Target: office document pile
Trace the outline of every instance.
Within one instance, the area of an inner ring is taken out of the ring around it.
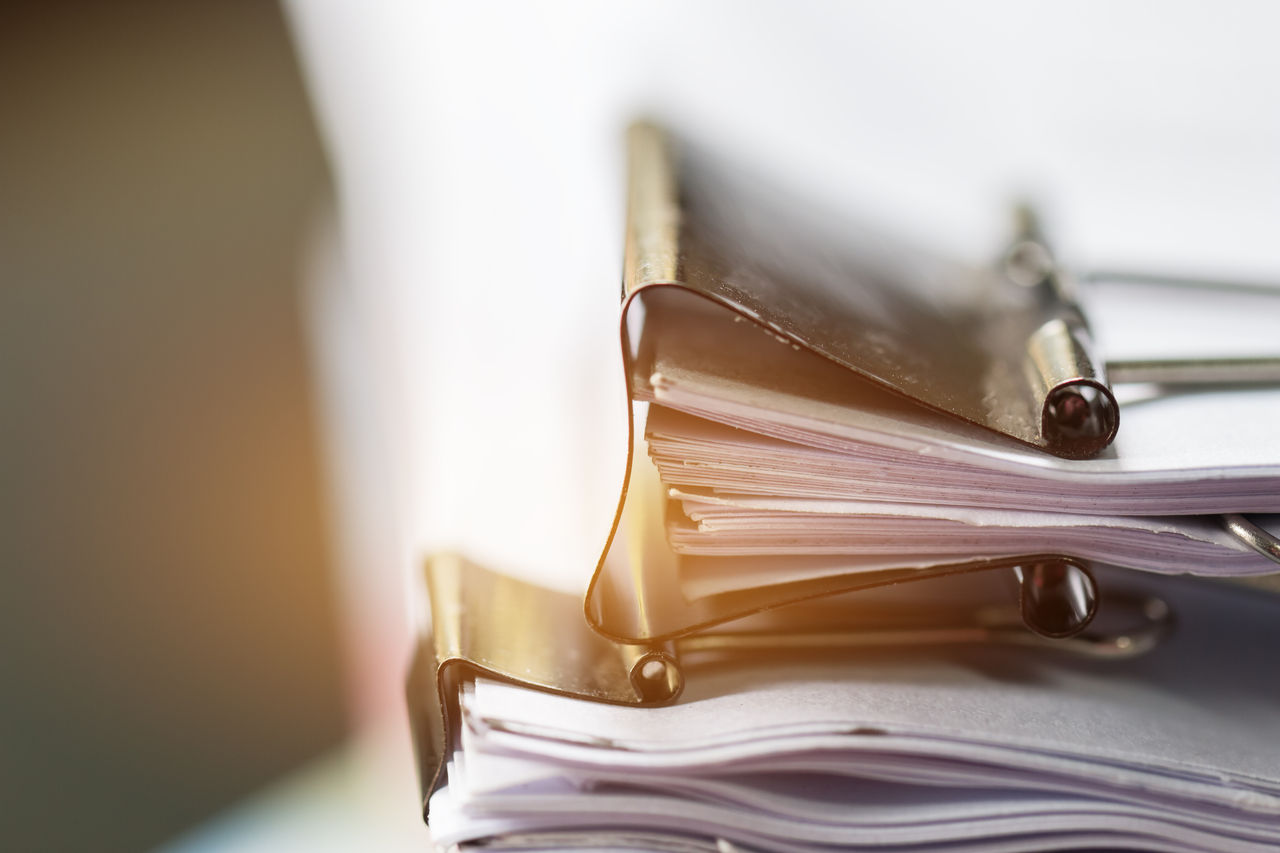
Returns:
[[[1180,618],[1178,630],[1148,654],[1125,661],[1077,659],[1069,652],[979,645],[923,650],[862,650],[835,661],[747,659],[692,670],[684,698],[674,706],[649,709],[618,707],[547,694],[478,677],[463,690],[460,742],[447,769],[448,783],[431,802],[432,837],[444,844],[490,836],[507,836],[501,847],[717,851],[717,838],[747,850],[974,850],[1145,849],[1187,851],[1263,851],[1280,846],[1280,687],[1274,656],[1280,604],[1248,592],[1175,580],[1161,586]]]
[[[1123,282],[1016,282],[937,263],[911,250],[794,216],[752,218],[756,203],[651,127],[634,132],[622,337],[634,436],[616,524],[583,602],[517,582],[448,554],[430,560],[423,577],[431,612],[408,688],[429,824],[436,845],[499,850],[813,851],[1280,850],[1280,595],[1271,575],[1280,570],[1280,386],[1253,375],[1192,387],[1162,381],[1108,382],[1105,366],[1131,359],[1280,357],[1280,290]]]

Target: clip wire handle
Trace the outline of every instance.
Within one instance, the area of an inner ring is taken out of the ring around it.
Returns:
[[[1106,360],[1107,377],[1113,384],[1146,383],[1166,385],[1280,385],[1280,352],[1263,355],[1245,356]],[[1093,285],[1112,284],[1149,286],[1162,289],[1203,290],[1252,294],[1280,300],[1280,287],[1258,283],[1219,281],[1120,271],[1095,271],[1080,277]]]
[[[1280,539],[1262,528],[1241,514],[1226,514],[1221,517],[1225,528],[1235,537],[1253,550],[1274,562],[1280,565]]]
[[[1201,385],[1280,384],[1280,356],[1210,358],[1107,360],[1107,375],[1113,383],[1148,383],[1170,385]]]

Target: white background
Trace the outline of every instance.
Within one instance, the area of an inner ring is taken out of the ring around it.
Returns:
[[[1043,201],[1061,253],[1080,266],[1107,265],[1243,278],[1280,279],[1280,18],[1275,5],[1232,3],[677,3],[446,3],[298,0],[290,5],[339,179],[341,231],[315,299],[320,356],[328,388],[338,510],[345,520],[354,632],[374,637],[368,665],[400,655],[400,577],[432,549],[453,546],[492,566],[581,591],[608,530],[622,474],[626,425],[616,337],[623,209],[623,129],[636,114],[657,115],[815,197],[873,214],[890,226],[964,256],[988,257],[1003,236],[1007,201],[1026,192]]]

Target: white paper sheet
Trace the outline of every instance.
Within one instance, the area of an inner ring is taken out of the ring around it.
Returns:
[[[651,453],[667,483],[737,492],[965,504],[1025,509],[1033,499],[1038,509],[1143,515],[1280,511],[1280,387],[1261,387],[1155,394],[1147,386],[1121,387],[1121,426],[1114,444],[1095,459],[1064,460],[900,398],[823,359],[775,341],[749,323],[696,312],[693,305],[686,314],[666,317],[646,382],[639,383],[638,395],[703,421],[657,411],[648,429]],[[1096,298],[1093,314],[1103,327],[1101,348],[1163,356],[1179,341],[1188,355],[1280,355],[1274,330],[1280,319],[1280,288],[1273,292],[1138,289],[1162,306],[1153,319],[1157,332],[1146,330],[1141,299]],[[1126,334],[1146,343],[1125,346]]]
[[[1162,574],[1255,575],[1275,573],[1277,565],[1229,533],[1218,516],[1125,517],[900,503],[723,494],[671,489],[671,496],[684,514],[675,513],[668,519],[668,538],[674,550],[682,554],[716,558],[685,561],[680,579],[685,596],[696,598],[732,591],[896,567],[927,566],[985,557],[1055,552]],[[1280,532],[1280,515],[1254,517],[1266,529]]]

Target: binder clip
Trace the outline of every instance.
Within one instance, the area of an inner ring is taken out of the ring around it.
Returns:
[[[458,699],[464,682],[479,677],[603,703],[639,707],[657,707],[677,701],[686,683],[703,666],[714,666],[739,656],[788,655],[809,658],[850,654],[869,649],[944,648],[975,644],[1013,645],[1101,660],[1123,659],[1151,650],[1173,626],[1173,614],[1163,599],[1138,589],[1121,590],[1110,596],[1094,622],[1067,639],[1051,640],[1025,629],[1016,606],[949,602],[951,594],[939,596],[947,604],[922,607],[918,601],[856,595],[820,597],[797,607],[761,611],[712,630],[684,634],[661,643],[616,643],[592,629],[582,617],[582,601],[575,596],[531,584],[489,570],[452,553],[440,553],[427,560],[420,582],[430,604],[431,630],[419,640],[407,681],[407,700],[426,817],[430,797],[443,781],[443,769],[462,718]],[[955,585],[980,602],[983,596],[965,583]]]
[[[1044,637],[1068,637],[1086,628],[1097,609],[1098,590],[1086,562],[1066,554],[1042,554],[796,584],[784,590],[748,591],[690,602],[678,595],[679,558],[662,541],[663,488],[643,446],[643,426],[652,356],[665,316],[698,305],[762,327],[767,333],[930,409],[979,426],[1061,458],[1083,459],[1104,451],[1120,429],[1121,413],[1111,383],[1138,382],[1166,385],[1280,382],[1280,357],[1107,362],[1098,354],[1072,278],[1057,261],[1030,209],[1019,208],[1014,239],[1001,264],[975,271],[900,245],[835,231],[830,223],[733,176],[693,147],[680,148],[657,126],[642,124],[632,127],[621,333],[631,418],[627,477],[613,530],[587,594],[587,618],[599,633],[621,643],[662,642],[767,608],[855,589],[981,570],[1005,570],[1016,579],[1025,625]],[[1259,553],[1280,564],[1277,539],[1242,516],[1227,516],[1223,527]],[[627,559],[610,559],[617,547],[626,550]],[[850,281],[870,282],[870,287],[851,288]]]

